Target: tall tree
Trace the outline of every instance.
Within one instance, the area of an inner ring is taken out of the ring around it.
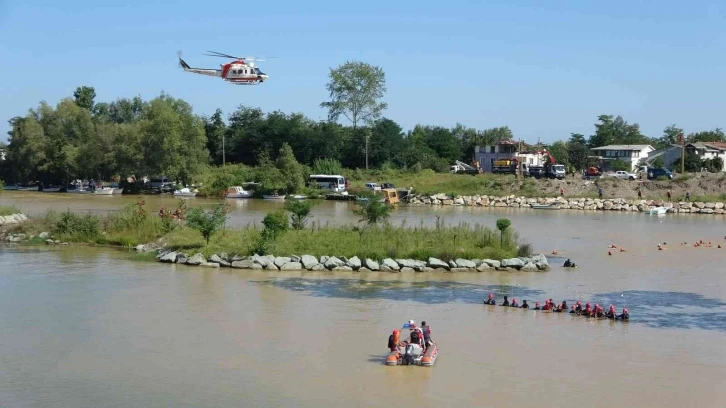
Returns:
[[[589,154],[589,150],[585,138],[582,134],[572,133],[567,143],[568,149],[568,163],[577,170],[581,170],[587,167],[587,158]]]
[[[94,106],[94,102],[96,95],[95,88],[86,86],[82,86],[75,89],[74,95],[75,103],[80,107],[89,111],[89,112],[93,111]]]
[[[569,156],[568,147],[566,142],[560,141],[555,141],[549,148],[549,153],[555,158],[556,162],[560,164],[569,165]]]
[[[651,140],[645,136],[640,132],[640,128],[638,124],[629,124],[620,116],[614,117],[611,115],[602,115],[598,117],[599,123],[595,125],[596,129],[595,134],[591,136],[588,142],[590,148],[604,146],[614,144],[650,144]]]
[[[216,109],[215,113],[209,118],[203,118],[205,132],[207,140],[207,148],[210,153],[211,160],[213,164],[220,164],[224,165],[226,162],[226,151],[227,149],[225,137],[226,129],[226,125],[223,120],[221,109]]]
[[[723,131],[719,128],[714,129],[716,130],[710,131],[705,131],[693,133],[689,134],[686,139],[688,143],[703,142],[726,142],[726,137]]]
[[[678,128],[674,123],[663,130],[663,135],[657,141],[658,148],[662,148],[675,144],[679,143],[679,135],[684,132],[682,128]]]
[[[358,61],[349,61],[335,69],[331,69],[329,75],[330,80],[326,86],[332,101],[322,102],[320,106],[328,110],[329,119],[333,121],[337,120],[341,114],[352,122],[354,135],[360,122],[369,124],[380,117],[382,113],[387,107],[387,103],[378,101],[384,96],[387,89],[386,84],[385,74],[382,68]],[[366,168],[368,168],[368,140],[366,136]]]

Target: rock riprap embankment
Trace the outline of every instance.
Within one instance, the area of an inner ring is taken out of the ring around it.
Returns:
[[[530,257],[519,257],[499,260],[485,259],[458,259],[447,261],[435,258],[429,258],[425,261],[410,259],[397,259],[387,258],[380,260],[376,260],[354,256],[350,258],[339,256],[326,256],[316,257],[311,255],[291,256],[258,255],[246,256],[230,256],[224,253],[212,255],[206,258],[200,253],[190,255],[165,249],[158,250],[156,258],[161,262],[212,267],[227,267],[239,269],[309,271],[350,271],[369,272],[374,271],[397,272],[428,272],[432,271],[451,272],[480,272],[492,270],[505,271],[526,271],[530,272],[545,271],[550,269],[547,258],[542,254],[534,255]]]
[[[681,213],[726,214],[726,204],[722,202],[669,202],[649,200],[630,200],[622,198],[616,198],[608,199],[551,197],[547,198],[531,198],[512,195],[506,196],[490,196],[486,195],[458,196],[453,197],[444,194],[426,195],[414,195],[407,196],[407,203],[415,205],[442,205],[465,206],[496,207],[530,208],[532,204],[560,204],[561,209],[589,210],[645,212],[656,207],[663,206],[668,208],[668,212]]]

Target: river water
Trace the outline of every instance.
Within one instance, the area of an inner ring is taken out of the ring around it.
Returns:
[[[125,252],[74,247],[32,248],[6,245],[0,251],[0,407],[135,407],[139,406],[210,407],[332,407],[336,406],[375,407],[391,404],[424,407],[501,406],[612,407],[718,407],[726,405],[726,390],[721,385],[726,369],[726,278],[722,271],[726,254],[726,229],[721,218],[703,215],[652,217],[643,214],[462,208],[400,207],[391,218],[394,223],[434,223],[437,214],[449,222],[480,222],[491,226],[498,217],[508,216],[522,236],[543,252],[559,251],[547,273],[388,273],[276,272],[202,268],[132,261]],[[434,368],[382,366],[388,334],[409,319],[428,321],[441,352]],[[489,292],[530,301],[579,300],[630,309],[630,323],[590,320],[575,316],[482,305]],[[125,198],[93,197],[93,202],[44,198],[27,201],[7,193],[0,196],[0,205],[14,204],[30,215],[48,208],[105,211],[116,209]],[[232,213],[230,222],[239,225],[257,221],[277,203],[248,200]],[[313,212],[320,222],[354,222],[349,203],[323,202]],[[713,241],[713,248],[680,245],[680,241]],[[581,265],[573,271],[559,267],[564,256]],[[627,250],[607,255],[611,243]],[[662,252],[655,245],[665,242]]]

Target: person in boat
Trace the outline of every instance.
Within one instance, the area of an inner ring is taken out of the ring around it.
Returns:
[[[504,300],[502,304],[500,305],[503,306],[509,306],[510,302],[508,300],[508,296],[505,295],[504,298]]]
[[[537,302],[536,301],[535,306],[533,309],[534,310],[541,310],[540,304],[541,303]]]
[[[410,329],[410,340],[411,344],[416,344],[423,348],[423,336],[422,332],[419,328],[413,327],[411,328]]]
[[[389,348],[391,352],[397,351],[397,349],[399,342],[400,330],[396,329],[392,333],[389,337],[388,344],[388,348]]]
[[[569,259],[567,259],[563,265],[565,267],[569,267],[573,268],[576,267],[576,264]]]
[[[523,300],[523,302],[521,306],[521,308],[529,308],[529,305],[528,305],[526,300]]]
[[[496,305],[494,297],[495,296],[491,293],[490,293],[487,301],[485,301],[485,304],[494,305]]]
[[[433,343],[431,339],[431,330],[430,326],[427,325],[425,321],[422,321],[421,326],[422,333],[424,342],[424,346],[427,348],[428,347]]]
[[[575,314],[577,313],[575,309],[575,306],[573,305],[572,304],[571,309],[569,313],[571,314]]]
[[[616,320],[629,320],[629,316],[628,309],[626,308],[624,308],[621,315],[616,316]]]
[[[519,305],[516,299],[517,298],[513,298],[512,303],[511,301],[510,307],[519,307]]]

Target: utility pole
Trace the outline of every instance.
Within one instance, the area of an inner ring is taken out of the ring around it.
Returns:
[[[682,132],[681,134],[680,132],[679,137],[682,146],[682,150],[681,167],[681,175],[685,174],[684,168],[685,158],[685,139]]]
[[[368,170],[369,166],[368,167],[369,147],[369,139],[371,132],[370,128],[368,129],[366,129],[365,148],[365,156],[366,170]]]

